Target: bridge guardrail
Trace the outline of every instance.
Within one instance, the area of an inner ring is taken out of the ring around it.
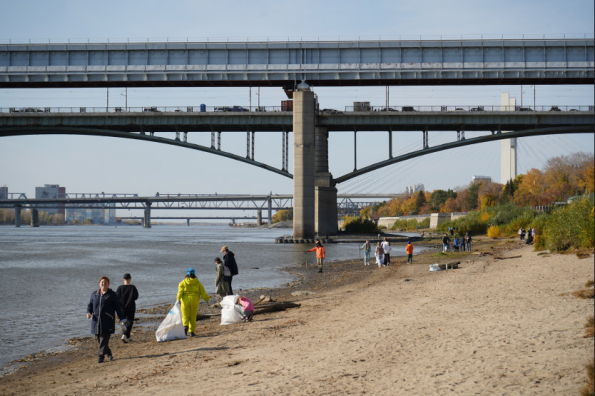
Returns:
[[[531,106],[496,106],[474,105],[462,105],[418,106],[387,106],[360,106],[355,107],[353,106],[345,106],[345,112],[437,112],[461,113],[478,112],[563,112],[586,111],[594,111],[594,105],[553,105]],[[338,110],[333,110],[327,109],[328,113],[338,112]]]
[[[18,107],[0,108],[0,113],[26,113],[30,114],[43,113],[140,113],[203,113],[207,112],[226,113],[260,113],[281,112],[281,106],[207,106],[203,104],[195,106],[167,106],[119,107],[121,106],[113,107],[53,107]]]
[[[107,42],[111,44],[134,43],[192,43],[196,42],[219,43],[250,42],[310,42],[317,41],[321,42],[352,41],[404,41],[419,40],[423,41],[434,40],[500,40],[509,39],[535,40],[558,39],[592,39],[595,35],[591,32],[578,34],[484,34],[450,35],[406,35],[374,36],[370,35],[348,36],[272,36],[250,37],[164,37],[142,38],[39,38],[17,39],[0,39],[0,44],[103,44]]]
[[[200,105],[196,106],[155,106],[133,107],[18,107],[0,108],[0,113],[24,113],[28,114],[77,113],[144,113],[148,114],[177,113],[229,113],[233,114],[240,113],[288,113],[279,106],[211,106]],[[436,112],[459,113],[506,112],[561,112],[594,111],[594,105],[570,105],[520,106],[513,108],[505,106],[451,105],[445,106],[392,106],[388,107],[384,106],[358,106],[356,110],[355,106],[345,106],[344,112]],[[318,114],[327,115],[343,114],[343,111],[332,109],[321,109]]]

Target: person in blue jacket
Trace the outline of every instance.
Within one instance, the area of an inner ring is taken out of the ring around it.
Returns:
[[[103,363],[105,355],[109,361],[113,360],[113,356],[109,346],[110,335],[115,333],[116,313],[121,320],[121,324],[125,324],[126,320],[121,309],[119,300],[117,295],[109,286],[110,282],[108,277],[100,277],[99,284],[99,289],[92,293],[87,308],[87,319],[92,319],[91,326],[91,333],[95,335],[99,344],[98,353],[98,363]]]

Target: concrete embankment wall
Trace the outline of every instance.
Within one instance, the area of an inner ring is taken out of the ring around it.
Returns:
[[[379,226],[383,226],[389,229],[394,225],[395,221],[400,220],[409,220],[414,219],[418,221],[418,223],[430,217],[430,229],[435,230],[439,224],[444,222],[458,219],[464,217],[469,213],[465,212],[458,212],[456,213],[435,213],[427,215],[404,216],[396,217],[383,217],[379,218],[378,223]]]

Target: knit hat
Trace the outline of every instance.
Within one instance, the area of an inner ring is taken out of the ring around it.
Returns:
[[[131,279],[131,275],[128,273],[126,273],[124,274],[122,279],[126,280],[130,280]]]
[[[195,269],[193,268],[188,268],[186,272],[187,275],[195,275]]]

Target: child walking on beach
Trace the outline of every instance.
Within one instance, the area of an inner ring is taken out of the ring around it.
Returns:
[[[368,240],[365,241],[365,242],[359,249],[364,251],[364,265],[370,265],[370,258],[371,246]]]
[[[381,267],[383,263],[384,257],[384,251],[381,242],[378,242],[375,252],[376,260],[378,267]]]
[[[131,341],[130,337],[136,310],[136,306],[135,302],[138,298],[139,295],[136,287],[131,284],[131,276],[128,272],[123,275],[123,285],[120,285],[116,291],[116,294],[118,298],[126,320],[125,329],[121,338],[124,343]]]
[[[410,239],[407,243],[406,248],[407,258],[407,262],[408,264],[412,264],[413,249],[414,249],[413,246],[411,242],[411,240]]]
[[[316,244],[314,248],[308,250],[305,252],[311,252],[315,251],[316,253],[317,262],[318,266],[318,273],[322,273],[323,271],[323,264],[325,257],[325,250],[323,246],[321,244],[320,240],[316,240]]]

